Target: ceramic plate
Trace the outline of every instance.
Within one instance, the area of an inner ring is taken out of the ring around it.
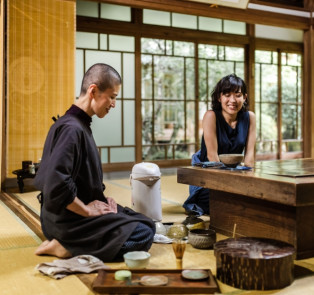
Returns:
[[[168,279],[167,277],[162,275],[152,276],[146,275],[148,276],[143,276],[140,281],[140,282],[142,285],[151,286],[157,286],[166,285],[168,283]]]
[[[182,272],[182,276],[187,279],[192,280],[199,280],[204,279],[209,277],[209,275],[208,271],[202,270],[183,270]]]

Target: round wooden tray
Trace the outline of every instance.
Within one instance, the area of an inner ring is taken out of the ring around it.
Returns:
[[[288,286],[293,282],[294,278],[293,269],[294,271],[294,255],[295,251],[294,247],[289,244],[276,240],[260,238],[255,238],[244,237],[240,238],[231,238],[220,241],[214,244],[214,253],[216,257],[217,277],[222,282],[237,288],[251,290],[262,290],[279,289]]]

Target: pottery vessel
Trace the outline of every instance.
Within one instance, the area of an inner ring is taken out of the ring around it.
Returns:
[[[218,155],[220,161],[228,167],[230,167],[234,168],[240,164],[243,160],[244,157],[243,154],[222,154]]]
[[[190,231],[188,235],[188,240],[191,245],[195,248],[202,249],[207,249],[213,247],[213,245],[216,241],[216,233],[214,230],[210,229],[194,229]]]
[[[125,262],[129,269],[142,269],[146,268],[149,262],[150,256],[151,256],[150,253],[143,251],[134,251],[130,252],[127,252],[127,253],[123,255],[124,259]]]

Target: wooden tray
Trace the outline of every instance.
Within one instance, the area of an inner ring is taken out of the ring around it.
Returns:
[[[128,283],[125,281],[121,281],[115,280],[114,275],[117,269],[110,269],[108,270],[100,270],[92,285],[93,290],[99,293],[108,293],[125,294],[129,293],[136,294],[136,293],[143,294],[165,294],[163,293],[172,294],[199,294],[201,293],[212,294],[220,290],[210,270],[208,268],[209,277],[202,280],[189,280],[182,277],[182,270],[178,269],[169,270],[161,269],[135,269],[131,270],[132,274],[132,281],[139,281],[143,275],[163,275],[168,277],[168,284],[164,286],[144,286],[137,282]]]

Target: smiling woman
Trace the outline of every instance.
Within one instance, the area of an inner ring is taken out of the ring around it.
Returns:
[[[216,162],[220,161],[218,154],[240,154],[244,153],[244,166],[254,167],[254,152],[256,137],[256,131],[255,114],[248,110],[248,103],[247,90],[245,82],[234,74],[231,74],[221,79],[216,85],[212,93],[212,110],[208,110],[205,114],[203,120],[203,133],[201,145],[201,149],[192,157],[192,164],[209,161]],[[209,189],[192,186],[190,188],[190,195],[183,205],[187,212],[199,215],[205,214],[209,214]]]

